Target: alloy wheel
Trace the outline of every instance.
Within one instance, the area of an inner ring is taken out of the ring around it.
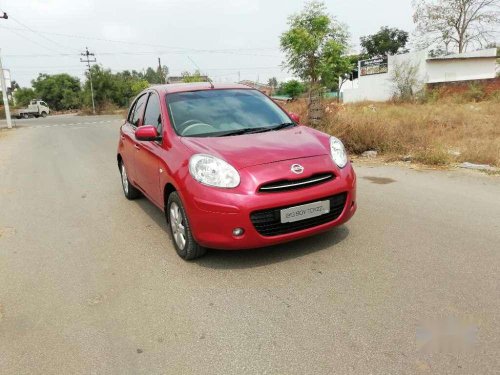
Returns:
[[[170,206],[170,224],[172,231],[173,236],[175,241],[177,245],[181,250],[185,248],[186,242],[186,230],[184,224],[184,220],[180,208],[174,201]]]
[[[125,194],[128,194],[129,190],[128,178],[125,166],[122,162],[121,170],[122,182],[122,183]]]

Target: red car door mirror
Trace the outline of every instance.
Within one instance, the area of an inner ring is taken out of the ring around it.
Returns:
[[[289,116],[292,120],[293,121],[298,124],[300,123],[300,119],[299,115],[298,115],[294,113],[288,113]]]
[[[138,127],[136,131],[135,132],[135,138],[140,141],[153,141],[158,140],[159,136],[156,127],[155,127],[151,125],[143,125],[145,126]]]

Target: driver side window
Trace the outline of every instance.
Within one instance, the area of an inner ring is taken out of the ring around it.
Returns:
[[[158,96],[155,92],[152,92],[149,97],[145,111],[143,125],[151,125],[157,128],[157,133],[161,135],[162,127],[162,123],[160,103]]]
[[[145,103],[148,96],[148,94],[147,93],[142,95],[142,96],[138,98],[134,106],[133,112],[131,111],[129,118],[131,117],[132,118],[128,120],[133,126],[137,127],[141,125],[142,125],[140,121],[142,117],[143,112]]]

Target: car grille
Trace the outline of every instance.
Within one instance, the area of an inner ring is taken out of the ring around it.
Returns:
[[[259,188],[259,192],[267,192],[265,193],[279,192],[293,190],[304,188],[320,184],[334,179],[335,176],[331,173],[325,173],[321,174],[316,174],[307,178],[303,179],[291,180],[282,180],[263,185]]]
[[[347,193],[341,193],[327,198],[314,200],[314,201],[298,203],[290,206],[280,207],[267,210],[258,211],[251,213],[250,217],[253,224],[258,233],[264,236],[273,236],[286,234],[310,228],[333,221],[339,217],[343,211],[347,197]],[[287,208],[323,200],[327,199],[330,200],[330,212],[324,215],[295,222],[287,223],[281,223],[280,211]]]

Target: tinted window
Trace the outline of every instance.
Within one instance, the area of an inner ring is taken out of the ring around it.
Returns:
[[[161,115],[160,102],[157,94],[153,93],[152,92],[148,100],[145,112],[144,117],[143,125],[152,125],[156,127],[159,135],[161,132]]]
[[[145,94],[139,98],[136,102],[132,119],[131,123],[135,126],[139,126],[140,120],[142,116],[144,108],[144,106],[148,96],[149,95]]]
[[[134,111],[136,103],[136,100],[132,105],[129,111],[128,118],[127,116],[127,121],[130,123],[132,123]]]
[[[291,122],[290,118],[271,100],[257,90],[239,89],[230,89],[226,90],[210,90],[174,93],[167,95],[167,102],[171,119],[177,133],[183,136],[216,136],[229,131],[263,128],[271,128],[282,124]]]

